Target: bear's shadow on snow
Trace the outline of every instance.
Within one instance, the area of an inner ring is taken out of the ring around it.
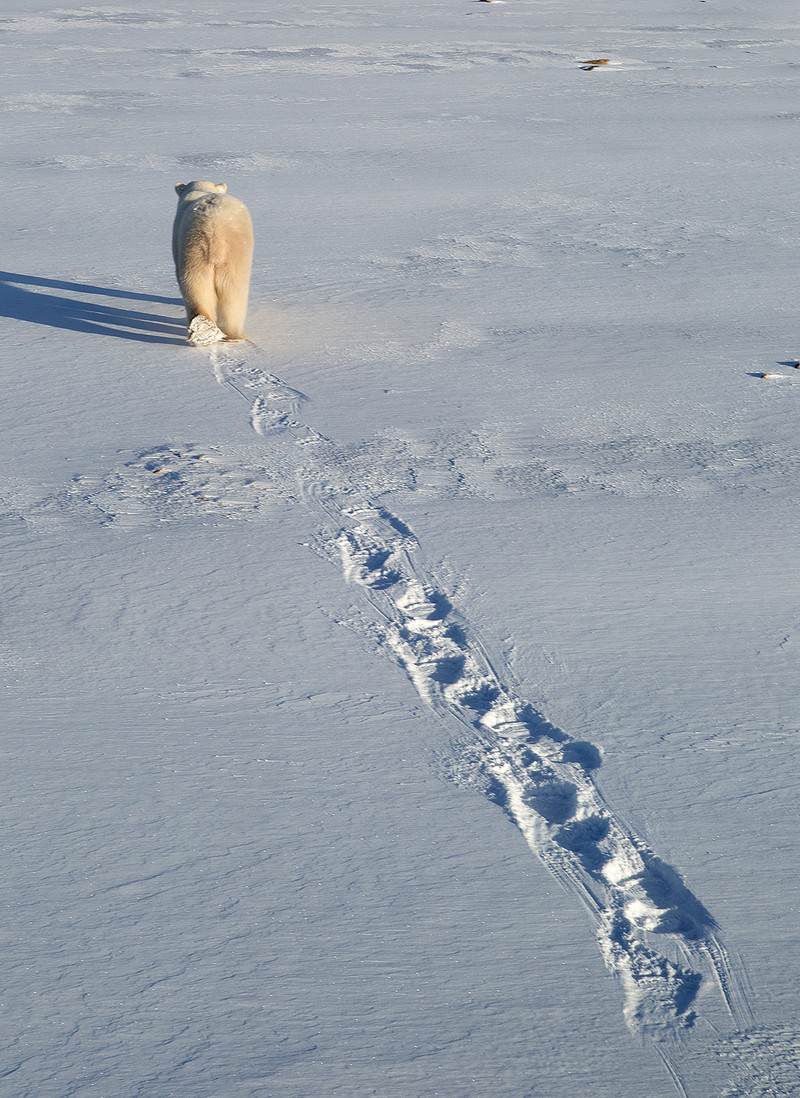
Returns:
[[[80,283],[0,271],[0,315],[11,318],[52,327],[150,343],[185,344],[185,320],[110,304],[104,304],[91,299],[97,297],[182,306],[181,299],[140,293]]]

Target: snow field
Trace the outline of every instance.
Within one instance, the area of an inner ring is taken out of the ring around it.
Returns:
[[[796,233],[796,16],[792,4],[562,3],[309,4],[130,11],[111,5],[69,9],[34,0],[0,22],[9,233],[0,290],[4,318],[3,626],[6,994],[2,1071],[10,1095],[362,1094],[708,1096],[793,1093],[797,1085],[796,662]],[[254,214],[258,251],[249,326],[254,346],[188,351],[168,251],[175,182],[223,178]]]

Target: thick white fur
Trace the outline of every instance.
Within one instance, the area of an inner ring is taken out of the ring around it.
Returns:
[[[205,316],[215,323],[228,341],[245,339],[244,324],[247,309],[253,249],[253,233],[250,215],[245,204],[227,193],[227,185],[201,181],[175,185],[179,200],[173,227],[173,252],[178,283],[183,297],[189,324],[197,316]]]

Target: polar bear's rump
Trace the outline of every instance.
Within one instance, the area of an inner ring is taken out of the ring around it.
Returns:
[[[241,340],[245,338],[244,323],[247,308],[253,249],[252,222],[247,208],[241,201],[227,194],[227,186],[206,181],[175,185],[179,200],[173,228],[173,252],[178,282],[186,308],[190,342],[195,344],[212,342],[216,339]],[[198,318],[204,318],[209,324],[193,324]]]

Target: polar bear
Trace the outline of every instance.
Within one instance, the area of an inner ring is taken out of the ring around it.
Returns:
[[[173,251],[177,280],[184,300],[189,328],[188,343],[201,346],[221,340],[238,341],[246,339],[243,328],[247,308],[253,249],[253,232],[250,214],[243,202],[227,194],[227,184],[215,184],[208,181],[195,181],[175,186],[179,199],[173,227]]]

